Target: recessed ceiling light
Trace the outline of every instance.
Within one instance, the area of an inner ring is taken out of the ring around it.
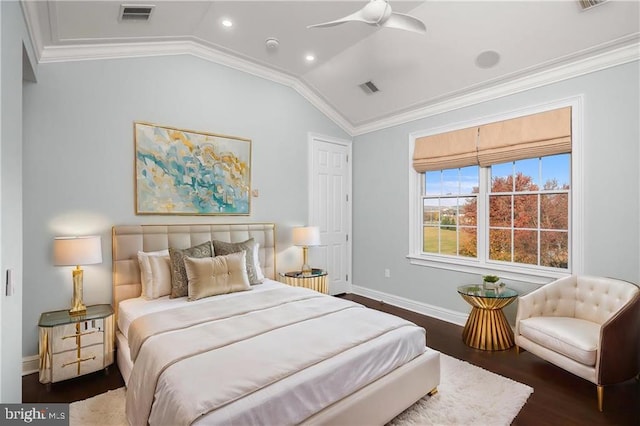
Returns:
[[[500,61],[500,57],[499,53],[494,51],[489,50],[483,52],[478,55],[475,61],[476,65],[481,68],[485,69],[494,67]]]
[[[308,54],[305,56],[305,60],[308,62],[312,62],[315,61],[315,56],[312,54]]]
[[[227,19],[223,19],[221,23],[222,23],[223,26],[229,28],[233,26],[233,22],[231,20]]]

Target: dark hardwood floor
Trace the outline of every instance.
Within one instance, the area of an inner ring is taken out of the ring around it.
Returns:
[[[640,425],[640,384],[633,379],[622,384],[605,388],[604,403],[604,413],[597,412],[596,386],[526,352],[517,355],[515,348],[505,351],[489,352],[470,348],[461,341],[462,327],[355,295],[349,295],[345,297],[364,305],[402,317],[427,329],[427,345],[441,352],[525,384],[534,388],[534,392],[514,421],[513,425]]]
[[[513,425],[640,425],[640,383],[633,379],[621,384],[606,387],[604,397],[604,412],[598,412],[596,404],[596,389],[594,385],[526,352],[517,355],[514,348],[506,351],[492,352],[481,351],[466,346],[461,339],[462,327],[356,295],[344,295],[343,297],[376,309],[405,318],[427,329],[427,344],[438,351],[533,387],[534,392],[514,421]],[[39,383],[37,374],[23,376],[23,402],[71,402],[84,399],[125,385],[115,363],[106,375],[102,372],[51,385],[50,389]]]
[[[48,385],[44,385],[39,382],[38,373],[35,373],[23,376],[22,381],[22,399],[23,403],[69,403],[85,399],[124,386],[124,382],[116,363],[109,367],[107,372],[101,371],[76,378]]]

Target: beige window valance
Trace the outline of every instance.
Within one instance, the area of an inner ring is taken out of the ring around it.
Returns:
[[[463,167],[474,165],[487,166],[498,163],[571,152],[571,107],[563,108],[517,118],[420,138],[416,139],[413,160],[413,167],[418,172]]]
[[[413,160],[413,165],[416,171],[420,172],[463,167],[477,163],[477,147],[478,127],[473,127],[416,139]]]

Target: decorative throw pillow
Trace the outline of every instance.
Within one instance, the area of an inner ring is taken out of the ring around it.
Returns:
[[[156,285],[165,286],[167,282],[157,282],[160,280],[164,280],[166,277],[165,273],[160,276],[156,277],[152,271],[150,259],[158,257],[161,258],[165,257],[169,260],[169,251],[167,249],[159,251],[145,252],[139,251],[137,254],[141,275],[141,283],[142,289],[141,296],[146,299],[153,299],[160,296],[154,295],[154,290]],[[169,275],[169,288],[171,284],[171,279]],[[169,272],[169,266],[165,272]]]
[[[167,256],[153,256],[149,258],[149,261],[152,273],[152,278],[151,297],[154,299],[164,296],[170,295],[172,286],[171,287],[170,256],[166,255]]]
[[[264,276],[260,277],[256,268],[256,264],[260,265],[257,258],[258,254],[258,245],[253,238],[241,242],[232,243],[215,240],[213,242],[214,252],[218,255],[225,255],[242,251],[246,251],[246,267],[249,280],[251,285],[262,283],[264,280]]]
[[[241,291],[250,290],[250,286],[246,270],[246,251],[210,258],[197,258],[185,257],[184,262],[188,280],[188,300],[195,300],[211,296]]]
[[[210,240],[206,242],[190,248],[184,249],[169,248],[171,272],[171,298],[183,297],[188,295],[188,279],[186,273],[184,261],[184,257],[200,258],[213,257],[214,251]]]

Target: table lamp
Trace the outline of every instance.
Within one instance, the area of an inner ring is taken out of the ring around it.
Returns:
[[[80,237],[55,237],[53,248],[54,265],[59,266],[77,266],[72,272],[73,282],[73,291],[72,308],[68,311],[72,315],[83,315],[86,311],[86,307],[83,302],[83,271],[80,267],[80,265],[98,264],[102,262],[101,240],[100,236],[84,236]]]
[[[308,227],[299,227],[293,229],[293,243],[298,246],[302,246],[303,250],[303,264],[301,270],[302,276],[310,276],[312,272],[312,268],[308,264],[307,258],[309,246],[315,246],[320,244],[320,239],[319,228],[314,226],[310,226]]]

